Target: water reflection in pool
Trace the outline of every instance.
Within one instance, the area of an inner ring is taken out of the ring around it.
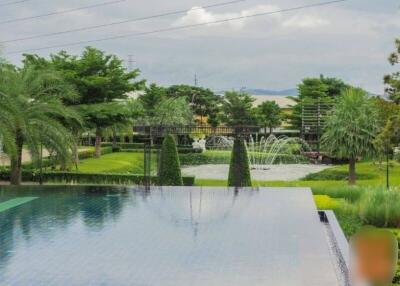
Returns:
[[[314,253],[310,262],[304,263],[302,256],[309,251],[298,247],[304,247],[315,252],[319,247],[312,239],[312,228],[317,219],[314,215],[301,216],[301,212],[313,207],[312,202],[300,192],[290,191],[290,196],[282,191],[265,192],[252,190],[236,193],[232,190],[218,189],[183,188],[153,189],[149,194],[132,188],[70,187],[26,187],[18,189],[0,188],[0,204],[18,197],[35,197],[39,198],[10,209],[0,212],[0,285],[163,285],[172,286],[189,285],[193,286],[202,285],[304,285],[297,283],[301,277],[308,285],[314,285],[302,277],[308,272],[303,268],[315,263],[323,271],[322,258],[326,259],[327,252],[320,257]],[[282,211],[295,203],[299,206],[291,211],[286,219]],[[298,241],[301,234],[305,234],[305,241]],[[337,285],[327,283],[319,285]]]

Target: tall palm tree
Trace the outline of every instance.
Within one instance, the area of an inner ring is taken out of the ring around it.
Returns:
[[[375,104],[362,89],[356,88],[349,88],[342,93],[331,115],[327,118],[325,131],[322,137],[322,145],[324,150],[338,158],[344,158],[349,160],[349,184],[356,184],[356,162],[358,158],[373,155],[375,151],[374,141],[379,131],[379,126],[377,110]]]
[[[38,161],[41,156],[42,151],[42,147],[56,153],[62,165],[71,160],[71,151],[73,140],[71,133],[64,123],[72,119],[79,121],[80,120],[78,115],[62,103],[61,98],[74,94],[73,88],[65,82],[53,72],[40,70],[28,66],[20,69],[8,64],[2,64],[0,67],[0,115],[0,125],[1,129],[0,134],[7,144],[6,151],[9,155],[11,160],[11,171],[10,180],[11,184],[17,185],[21,184],[22,164],[22,158],[23,148],[27,149],[31,155],[33,161]]]

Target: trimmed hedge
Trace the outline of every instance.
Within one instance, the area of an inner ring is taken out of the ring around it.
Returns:
[[[301,180],[308,181],[319,181],[323,180],[342,181],[348,180],[348,175],[349,177],[348,171],[334,170],[330,169],[326,169],[317,173],[308,174],[308,175],[301,179]],[[360,180],[368,180],[377,178],[377,174],[368,174],[358,173],[357,175],[356,173],[356,178]]]
[[[180,153],[180,159],[181,165],[193,165],[216,164],[230,164],[231,155],[229,152],[219,151],[208,151],[199,154],[195,153],[184,154]],[[307,162],[309,161],[300,155],[295,155],[297,156],[282,154],[277,154],[274,164],[293,164],[301,162]]]
[[[143,152],[144,147],[144,143],[117,143],[116,146],[118,147],[114,148],[114,152]],[[202,153],[202,149],[193,149],[192,146],[186,145],[179,145],[177,146],[178,150],[178,153],[184,154],[191,153]],[[114,143],[107,142],[105,142],[100,145],[103,147],[112,147]],[[154,145],[153,144],[152,149],[158,149],[159,147],[160,146]],[[133,150],[135,151],[130,151]]]
[[[117,141],[116,146],[121,148],[122,149],[143,149],[144,147],[144,143],[124,143],[118,142]],[[100,144],[102,145],[100,146],[105,147],[112,147],[113,145],[113,143],[111,142],[104,142]]]
[[[88,173],[66,172],[43,172],[42,177],[44,182],[54,183],[77,184],[116,184],[121,185],[132,184],[139,185],[143,184],[144,180],[143,175],[133,174],[120,174],[98,173],[94,173],[92,174]],[[34,172],[31,170],[23,170],[22,175],[23,181],[35,182],[39,182],[40,176],[39,172]],[[0,180],[8,181],[10,177],[10,171],[7,169],[0,169]],[[183,177],[182,180],[184,186],[193,186],[195,182],[195,177]],[[158,181],[158,177],[152,175],[151,180],[152,184],[156,185]]]
[[[79,159],[81,160],[95,157],[95,150],[83,150],[79,152]],[[104,147],[102,148],[101,149],[101,155],[109,154],[113,152],[113,151],[112,147]]]
[[[252,186],[249,162],[246,145],[243,139],[238,138],[235,139],[231,157],[231,160],[229,169],[228,184],[229,187],[248,187]]]
[[[194,149],[183,148],[179,148],[177,149],[179,154],[197,154],[202,153],[202,150]],[[119,147],[113,149],[113,152],[119,152],[138,153],[143,153],[144,150],[142,149],[123,149]],[[154,147],[151,151],[154,153],[158,153],[158,149],[154,149]]]
[[[164,186],[179,186],[183,185],[180,167],[180,163],[176,145],[174,137],[171,135],[167,135],[164,139],[162,147],[160,162],[159,169],[159,185]]]

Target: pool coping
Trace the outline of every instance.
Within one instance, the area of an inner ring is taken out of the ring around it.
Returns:
[[[318,214],[321,222],[325,226],[327,234],[327,241],[333,255],[336,259],[334,262],[336,267],[341,285],[346,286],[350,286],[350,256],[349,245],[347,240],[340,226],[334,213],[334,211],[330,210],[318,210]]]

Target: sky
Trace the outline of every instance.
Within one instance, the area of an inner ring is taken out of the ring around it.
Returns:
[[[10,23],[1,23],[2,21],[38,15],[112,1],[105,0],[30,0],[10,5],[4,5],[17,0],[0,0],[0,55],[16,65],[21,63],[22,53],[18,51],[54,46],[60,47],[28,52],[46,57],[62,49],[74,54],[80,54],[85,46],[91,45],[122,58],[127,66],[140,69],[142,78],[161,85],[184,84],[193,84],[196,73],[199,85],[216,90],[238,89],[244,87],[251,88],[282,89],[295,88],[303,78],[324,75],[340,78],[350,84],[364,88],[373,93],[382,94],[384,87],[382,77],[395,70],[387,61],[388,56],[394,49],[394,39],[400,36],[400,0],[350,0],[325,6],[255,17],[223,23],[97,42],[65,46],[70,43],[179,27],[268,12],[322,2],[327,0],[245,0],[219,7],[203,8],[206,6],[230,1],[226,0],[122,0],[115,4],[52,16]],[[7,41],[21,38],[154,15],[179,10],[185,11],[180,14],[133,22],[90,30],[14,42]],[[133,58],[132,64],[128,63],[129,55]]]

